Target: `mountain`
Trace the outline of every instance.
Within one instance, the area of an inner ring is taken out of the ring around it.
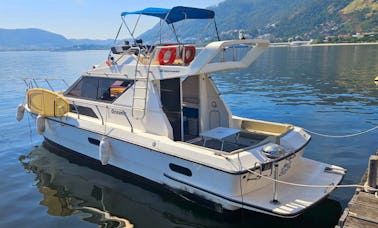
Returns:
[[[378,0],[268,0],[225,0],[216,6],[208,8],[215,11],[218,29],[222,35],[220,39],[227,39],[238,37],[233,31],[238,30],[244,30],[251,37],[257,37],[265,34],[267,38],[274,40],[281,40],[285,41],[289,38],[294,37],[299,37],[303,39],[307,39],[324,38],[325,36],[353,34],[358,33],[378,32]],[[181,39],[189,37],[194,40],[207,24],[194,20],[187,22],[178,30],[182,32]],[[157,28],[154,28],[141,36],[145,40],[149,40],[156,39]]]
[[[215,10],[217,26],[222,39],[238,38],[238,30],[244,30],[248,39],[260,36],[275,41],[286,41],[290,38],[299,39],[315,39],[322,40],[327,36],[351,35],[358,33],[374,34],[369,41],[378,39],[378,0],[236,0],[226,0],[208,9]],[[113,40],[67,39],[64,36],[38,29],[0,29],[0,51],[9,50],[74,50],[107,49],[113,45]],[[179,32],[181,42],[195,42],[199,40],[211,41],[215,39],[215,28],[210,26],[206,20],[190,20],[180,23],[175,29]],[[146,42],[158,41],[159,26],[155,27],[140,36]],[[167,37],[168,32],[163,32],[163,39],[172,42],[176,42],[176,37]]]
[[[364,32],[367,31],[378,32],[378,0],[354,0],[349,4],[340,12],[342,18],[346,21],[345,30],[348,31]]]
[[[299,35],[308,39],[309,38],[323,37],[329,35],[345,35],[359,33],[365,33],[378,32],[378,4],[376,0],[312,0],[307,2],[305,6],[293,11],[292,15],[288,15],[281,18],[281,19],[275,28],[267,30],[276,36],[283,37],[287,37]]]
[[[80,39],[68,39],[61,35],[38,29],[0,29],[0,51],[32,50],[82,50],[105,49],[109,49],[113,43],[113,40],[102,40]]]
[[[114,44],[114,39],[99,40],[97,39],[69,39],[70,42],[74,45],[105,45],[110,46]]]
[[[343,11],[342,13],[346,14],[364,11],[367,13],[370,13],[378,10],[378,1],[376,0],[353,0],[349,5],[342,10]],[[373,15],[368,15],[371,16]]]
[[[52,49],[58,47],[66,47],[71,46],[71,42],[64,37],[64,36],[42,30],[38,29],[0,29],[0,50],[45,50]]]

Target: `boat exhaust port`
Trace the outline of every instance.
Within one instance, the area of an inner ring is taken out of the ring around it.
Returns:
[[[217,213],[222,214],[224,211],[222,204],[216,203],[214,205],[214,209]]]

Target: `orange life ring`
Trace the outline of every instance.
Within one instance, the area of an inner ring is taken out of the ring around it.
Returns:
[[[175,47],[171,47],[169,48],[162,48],[159,53],[158,58],[159,64],[162,65],[171,64],[175,61],[176,55],[176,49]],[[168,54],[169,52],[170,54],[169,58],[166,58],[166,54]]]
[[[196,50],[194,46],[185,46],[184,49],[184,62],[185,64],[189,64],[193,60],[195,56]]]

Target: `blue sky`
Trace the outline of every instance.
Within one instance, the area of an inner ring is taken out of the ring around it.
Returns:
[[[114,38],[121,21],[120,13],[124,11],[133,11],[143,9],[149,7],[155,7],[170,8],[177,5],[204,8],[211,6],[216,5],[223,0],[126,0],[0,0],[0,28],[6,28],[10,29],[21,28],[38,28],[63,35],[67,38],[82,38],[101,39]],[[142,24],[141,29],[145,29],[152,26],[155,22],[150,20]]]

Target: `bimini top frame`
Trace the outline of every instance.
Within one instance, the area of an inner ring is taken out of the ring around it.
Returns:
[[[121,16],[124,23],[131,35],[135,41],[134,35],[135,29],[139,21],[141,15],[145,15],[150,16],[157,17],[164,21],[169,25],[171,25],[176,37],[178,43],[180,43],[176,32],[173,23],[188,19],[213,19],[218,40],[219,42],[220,39],[215,19],[215,15],[214,11],[205,9],[196,8],[188,7],[178,6],[171,9],[161,8],[147,8],[143,10],[136,11],[130,12],[121,12]],[[124,17],[128,15],[139,15],[138,19],[132,32],[125,22]]]

